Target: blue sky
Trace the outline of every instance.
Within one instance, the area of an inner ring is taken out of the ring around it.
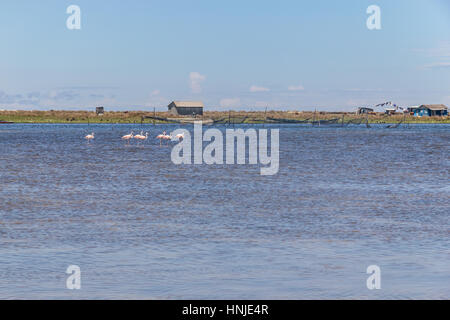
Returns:
[[[242,110],[283,109],[312,110],[352,110],[357,106],[392,101],[400,105],[413,105],[425,103],[443,103],[450,106],[450,0],[366,0],[268,1],[263,0],[195,1],[123,1],[3,0],[0,5],[0,35],[3,45],[0,51],[0,109],[87,109],[102,105],[109,109],[164,110],[171,100],[203,100],[208,109],[220,110],[237,109]],[[81,8],[81,30],[68,30],[66,8],[73,3]],[[373,3],[381,8],[381,30],[368,30],[366,8]]]

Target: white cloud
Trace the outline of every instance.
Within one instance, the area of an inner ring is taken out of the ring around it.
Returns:
[[[426,69],[433,69],[450,68],[450,63],[448,59],[450,56],[450,41],[441,41],[437,47],[424,49],[419,49],[413,50],[423,54],[436,60],[440,60],[441,61],[431,63],[423,66]]]
[[[301,85],[291,85],[293,86],[289,86],[288,89],[290,91],[303,91],[304,89],[305,88]]]
[[[418,52],[424,54],[427,56],[432,57],[437,57],[441,58],[450,57],[450,41],[442,41],[437,45],[439,46],[432,48],[420,49],[416,49],[413,51]]]
[[[168,103],[169,100],[165,97],[160,94],[160,90],[155,90],[153,91],[152,91],[148,99],[144,102],[144,106],[147,107],[153,107],[151,108],[158,107],[165,107]]]
[[[202,75],[198,72],[191,72],[189,75],[190,86],[193,93],[200,93],[202,90],[201,84],[206,78],[206,76]]]
[[[434,63],[426,65],[425,66],[426,69],[435,69],[446,68],[450,68],[450,62],[436,62],[438,63]]]
[[[241,103],[241,102],[239,98],[227,98],[220,100],[220,106],[223,107],[239,107]]]
[[[260,108],[264,107],[268,107],[270,104],[269,102],[263,101],[256,101],[254,104],[254,106]]]
[[[345,102],[345,106],[348,107],[366,106],[370,106],[371,105],[370,100],[366,99],[357,99],[351,98],[353,99],[350,99]]]
[[[254,85],[253,84],[250,88],[250,92],[267,92],[271,90],[267,88]]]

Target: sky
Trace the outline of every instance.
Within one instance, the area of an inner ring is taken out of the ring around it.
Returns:
[[[330,0],[302,1],[206,0],[202,1],[96,0],[2,0],[0,6],[0,37],[2,44],[0,51],[0,109],[48,110],[53,109],[84,110],[103,105],[108,110],[166,110],[171,100],[202,100],[207,110],[306,110],[351,111],[360,106],[370,106],[389,101],[401,106],[443,103],[450,107],[450,0]],[[381,30],[369,30],[365,22],[371,15],[366,12],[370,4],[380,7]],[[67,29],[66,21],[72,15],[65,12],[70,5],[76,5],[81,9],[80,29]]]

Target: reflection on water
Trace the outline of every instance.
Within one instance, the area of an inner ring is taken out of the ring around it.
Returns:
[[[171,131],[179,127],[143,125],[150,137],[146,143],[127,145],[119,138],[132,130],[141,131],[140,125],[9,125],[3,125],[0,130],[0,298],[213,298],[291,299],[320,298],[450,298],[449,157],[450,126],[419,125],[397,129],[371,128],[313,128],[305,126],[280,126],[280,170],[276,176],[260,176],[258,166],[220,165],[173,165],[170,160],[171,147],[161,146],[154,137],[164,130]],[[80,265],[82,273],[82,291],[65,290],[66,267],[72,264]],[[382,290],[370,292],[366,287],[366,267],[372,264],[380,265],[382,272]],[[95,131],[95,139],[88,145],[83,136]]]

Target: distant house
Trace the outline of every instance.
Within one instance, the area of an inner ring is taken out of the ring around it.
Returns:
[[[407,108],[407,112],[413,114],[416,112],[414,111],[420,107],[421,106],[411,106]]]
[[[96,107],[96,114],[99,115],[103,115],[104,113],[104,107]]]
[[[448,114],[448,109],[445,105],[439,104],[437,105],[422,105],[416,109],[414,111],[414,116],[420,117],[425,116],[447,116]]]
[[[173,101],[168,105],[168,109],[171,114],[176,115],[194,116],[194,117],[198,115],[203,115],[203,103],[199,101]]]
[[[386,108],[385,110],[385,114],[390,115],[392,115],[396,113],[397,109],[398,108]]]
[[[368,114],[374,112],[374,109],[366,107],[359,107],[357,111],[357,114]]]

